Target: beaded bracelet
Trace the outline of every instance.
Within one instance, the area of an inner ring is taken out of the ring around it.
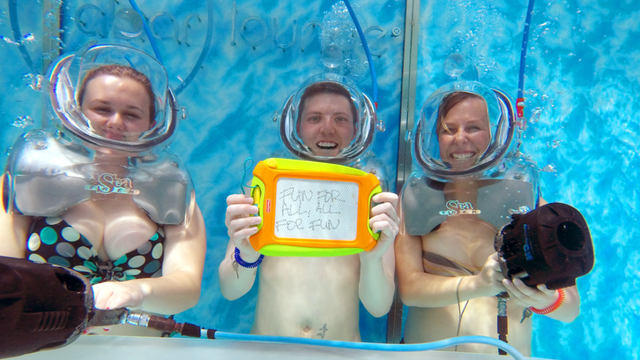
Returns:
[[[548,314],[558,309],[563,303],[565,299],[565,293],[563,289],[558,289],[558,298],[553,304],[548,307],[544,309],[539,309],[532,307],[530,307],[531,311],[537,314],[544,315]]]
[[[252,263],[248,263],[243,260],[240,255],[240,251],[236,246],[234,256],[234,260],[241,266],[245,268],[255,268],[259,266],[263,260],[265,256],[261,254],[258,259],[254,262]]]

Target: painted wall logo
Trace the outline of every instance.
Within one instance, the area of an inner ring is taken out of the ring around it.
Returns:
[[[213,31],[217,33],[217,41],[225,38],[229,34],[229,44],[233,47],[242,43],[254,49],[261,45],[286,50],[298,44],[301,52],[310,47],[313,41],[320,43],[320,34],[340,30],[335,22],[324,22],[318,19],[293,19],[288,16],[279,19],[271,14],[250,14],[258,10],[250,6],[238,7],[237,0],[228,3],[223,19],[215,19],[226,28],[223,36],[221,24]],[[129,40],[140,38],[146,40],[143,22],[137,12],[123,3],[101,0],[101,6],[95,5],[93,1],[86,1],[76,9],[73,18],[77,29],[84,34],[104,38],[114,37]],[[215,20],[210,19],[206,9],[196,9],[200,11],[185,14],[182,8],[172,9],[160,9],[149,6],[147,10],[147,23],[151,34],[156,40],[173,42],[181,47],[182,52],[189,51],[194,44],[203,41],[208,25]],[[390,30],[377,25],[372,25],[362,30],[368,40],[371,54],[378,57],[383,56],[389,49],[388,43],[402,34],[402,29],[396,26]],[[349,15],[345,15],[346,6],[331,10],[339,16],[346,16],[344,23],[352,24]],[[349,34],[350,38],[357,39],[358,35],[354,27]],[[57,42],[63,43],[58,37]],[[317,14],[307,14],[312,17]]]
[[[448,216],[467,215],[476,215],[481,213],[482,211],[474,209],[472,204],[469,202],[460,203],[458,200],[451,200],[446,203],[447,210],[443,211],[439,211],[440,215]]]
[[[128,178],[119,178],[115,175],[117,174],[101,173],[98,179],[98,185],[86,185],[85,188],[87,190],[93,191],[99,194],[125,194],[138,195],[141,191],[133,189],[132,181]]]

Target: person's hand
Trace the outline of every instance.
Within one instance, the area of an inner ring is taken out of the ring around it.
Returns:
[[[258,213],[258,207],[254,205],[252,197],[244,195],[231,195],[227,197],[227,206],[225,221],[230,239],[233,243],[240,251],[240,255],[243,260],[250,263],[257,261],[261,253],[254,250],[248,238],[257,233],[258,229],[256,225],[260,224],[261,220],[260,216],[251,216]]]
[[[99,309],[115,309],[127,307],[128,308],[137,308],[141,307],[146,297],[150,292],[148,285],[140,285],[133,281],[124,281],[122,282],[111,281],[98,284],[92,286],[94,297],[95,307]]]
[[[534,307],[537,309],[544,309],[555,303],[559,295],[557,290],[551,290],[547,289],[546,285],[540,284],[536,288],[527,286],[520,278],[514,278],[512,282],[504,278],[503,283],[509,293],[511,301],[523,307]]]
[[[480,281],[478,287],[483,294],[483,296],[494,296],[507,290],[503,284],[504,276],[502,273],[498,260],[498,253],[496,252],[488,257],[480,273],[475,278]]]
[[[377,255],[381,257],[393,243],[399,231],[399,217],[396,210],[398,205],[398,195],[388,192],[383,192],[374,196],[371,200],[379,204],[371,209],[371,217],[369,221],[369,225],[373,232],[380,232],[380,235],[374,248],[367,253],[372,256]]]

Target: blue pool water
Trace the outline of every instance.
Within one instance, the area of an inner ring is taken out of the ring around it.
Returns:
[[[524,135],[524,149],[541,168],[542,193],[547,201],[567,202],[582,211],[589,223],[596,250],[596,264],[592,273],[577,280],[582,300],[581,316],[570,325],[534,317],[533,356],[564,359],[638,358],[640,302],[637,298],[640,286],[636,265],[640,257],[638,225],[640,166],[640,99],[640,50],[638,46],[640,7],[638,0],[578,1],[538,0],[533,12],[525,78],[526,115],[530,123]],[[202,299],[195,308],[178,315],[176,319],[229,332],[249,332],[258,288],[233,303],[221,297],[216,272],[227,242],[224,218],[226,195],[239,192],[245,158],[262,159],[281,149],[275,117],[289,95],[306,79],[329,68],[349,76],[369,95],[373,86],[358,37],[345,40],[346,9],[331,1],[304,2],[286,1],[213,1],[213,40],[201,68],[177,98],[189,113],[171,147],[188,165],[207,226],[208,247]],[[151,53],[149,42],[130,16],[128,1],[82,0],[62,1],[61,35],[54,32],[60,27],[44,5],[61,1],[21,0],[17,7],[19,38],[14,37],[8,2],[0,2],[0,62],[5,66],[0,76],[1,149],[7,149],[22,132],[39,126],[42,116],[42,93],[37,90],[37,74],[43,74],[43,64],[57,55],[42,47],[52,36],[64,53],[73,52],[87,41],[107,36],[125,39]],[[452,79],[447,60],[464,59],[470,66],[461,78],[476,78],[515,97],[523,28],[527,1],[445,1],[422,0],[420,6],[415,108],[419,109],[430,93]],[[406,3],[399,1],[363,0],[353,3],[374,55],[379,87],[379,117],[386,121],[386,132],[377,134],[373,150],[385,162],[393,186],[396,172],[400,130]],[[192,71],[205,46],[208,18],[206,1],[140,0],[138,4],[150,21],[173,88],[178,88]],[[364,341],[385,341],[386,320],[365,315],[361,324]],[[326,44],[334,34],[340,51],[327,51]],[[34,65],[28,66],[17,44],[22,42]],[[0,162],[5,163],[6,151],[1,152]]]

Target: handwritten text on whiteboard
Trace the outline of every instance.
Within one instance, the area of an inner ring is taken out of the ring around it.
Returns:
[[[277,237],[308,239],[339,240],[354,240],[357,234],[358,196],[359,187],[357,183],[350,182],[284,178],[280,178],[276,185],[276,199],[274,232]]]

